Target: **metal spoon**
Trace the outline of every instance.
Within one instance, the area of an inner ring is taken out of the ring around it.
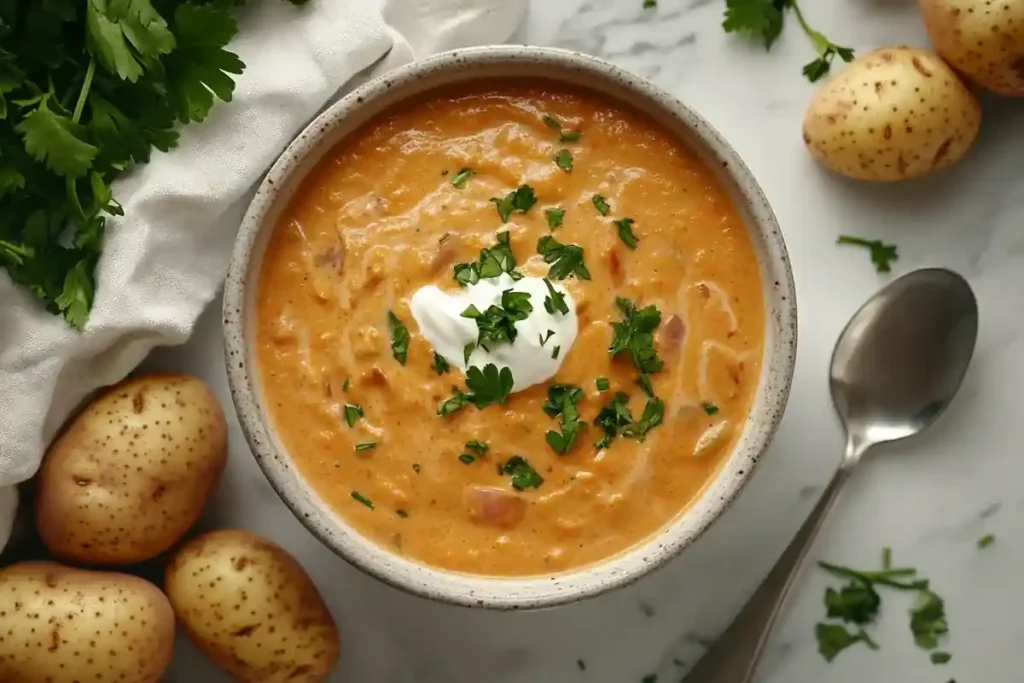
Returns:
[[[978,307],[972,291],[963,277],[944,269],[923,269],[905,275],[881,290],[856,313],[840,336],[832,357],[830,383],[833,400],[847,433],[847,450],[836,474],[810,516],[740,615],[685,679],[685,683],[750,683],[806,558],[844,483],[871,446],[908,437],[927,429],[944,412],[960,386],[973,353],[978,329]]]

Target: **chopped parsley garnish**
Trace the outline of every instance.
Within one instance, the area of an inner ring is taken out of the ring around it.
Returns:
[[[597,211],[603,216],[608,216],[611,210],[610,206],[606,199],[602,195],[596,194],[592,198],[592,202]]]
[[[514,343],[518,333],[515,327],[516,322],[525,320],[533,310],[529,294],[525,292],[517,292],[510,289],[503,292],[500,305],[491,305],[486,311],[480,312],[473,304],[462,312],[461,317],[475,320],[479,331],[477,345],[487,349],[489,343]]]
[[[549,388],[548,397],[543,409],[545,413],[552,417],[559,417],[561,432],[551,430],[547,431],[545,436],[548,444],[558,455],[565,455],[570,451],[586,425],[580,418],[578,410],[576,406],[585,394],[581,388],[568,385],[553,385]]]
[[[553,230],[563,226],[564,217],[566,212],[564,209],[556,208],[549,208],[544,211],[548,226]]]
[[[397,316],[392,311],[388,311],[388,327],[391,340],[391,347],[393,356],[401,365],[405,365],[407,358],[410,336],[407,328]]]
[[[419,463],[414,463],[412,466],[413,471],[418,474],[421,472],[421,467]]]
[[[511,370],[506,367],[499,370],[494,364],[488,363],[482,370],[475,366],[469,367],[466,373],[466,381],[469,392],[465,393],[457,388],[453,389],[453,396],[443,402],[439,408],[438,415],[445,416],[463,409],[467,404],[471,404],[480,409],[496,404],[504,403],[511,392],[514,382]]]
[[[715,404],[708,402],[703,402],[701,405],[704,411],[707,415],[712,416],[719,412],[719,408]]]
[[[603,431],[604,436],[594,444],[599,449],[607,448],[615,437],[619,435],[621,430],[632,424],[633,420],[628,404],[628,396],[622,392],[617,392],[609,403],[601,409],[594,421],[595,425]]]
[[[346,377],[346,379],[344,380],[342,388],[344,392],[347,392],[350,386],[350,379]]]
[[[539,335],[539,342],[541,347],[545,346],[547,342],[555,333],[554,331],[549,329],[544,335]]]
[[[446,373],[450,370],[450,366],[446,359],[437,353],[434,353],[433,367],[437,375],[442,375]]]
[[[470,178],[474,175],[474,171],[469,168],[463,168],[454,176],[451,182],[454,187],[458,189],[464,189]]]
[[[396,509],[396,513],[399,517],[404,519],[409,517],[409,513],[407,510],[401,509]]]
[[[650,376],[642,372],[638,377],[636,381],[637,384],[648,398],[653,398],[655,394],[651,382]]]
[[[770,49],[780,34],[783,28],[786,10],[791,10],[817,53],[817,57],[803,67],[803,75],[813,83],[829,73],[833,61],[836,56],[848,63],[854,59],[854,50],[835,44],[808,24],[796,0],[726,0],[725,18],[722,25],[726,32],[741,32],[764,41],[766,49]]]
[[[643,5],[643,9],[657,8],[657,0],[644,0]]]
[[[528,185],[522,185],[502,198],[492,198],[490,201],[494,203],[502,223],[507,223],[512,213],[515,212],[525,213],[536,204],[536,200],[533,189]]]
[[[613,222],[617,228],[619,239],[631,249],[635,249],[640,241],[633,231],[633,226],[635,222],[632,218],[623,218]]]
[[[557,359],[559,356],[561,348],[560,346],[557,346],[553,349],[551,357],[553,359]]]
[[[984,549],[988,547],[994,543],[996,539],[993,534],[988,534],[983,536],[977,541],[977,545],[979,549]]]
[[[364,416],[364,411],[361,405],[357,404],[345,404],[343,410],[345,420],[349,427],[354,426],[358,420]]]
[[[899,259],[897,246],[884,243],[880,240],[872,240],[844,235],[840,235],[837,240],[837,244],[842,245],[850,245],[862,247],[869,250],[871,260],[875,267],[878,273],[886,273],[891,272],[891,263]]]
[[[566,143],[571,143],[578,142],[582,134],[581,131],[576,130],[574,131],[562,131],[559,137],[559,142]]]
[[[622,352],[628,351],[635,367],[642,373],[652,374],[661,370],[664,364],[654,347],[653,332],[661,322],[661,312],[652,304],[640,309],[630,300],[619,297],[615,302],[625,317],[621,322],[613,322],[614,336],[608,351],[613,358]]]
[[[849,631],[844,625],[820,623],[815,626],[815,634],[818,644],[818,651],[826,661],[831,663],[840,652],[856,644],[862,642],[872,649],[877,651],[878,646],[862,628]]]
[[[472,342],[466,344],[463,350],[464,358],[464,364],[468,366],[470,358],[472,354],[476,349],[476,343]]]
[[[356,491],[351,491],[351,497],[358,502],[372,510],[376,507],[372,501]]]
[[[564,143],[577,142],[581,135],[581,131],[567,131],[563,130],[563,124],[553,116],[545,115],[542,120],[548,127],[560,132],[559,141]]]
[[[463,464],[468,465],[472,464],[476,461],[476,457],[467,453],[462,453],[458,458]]]
[[[466,449],[476,454],[477,457],[484,457],[488,450],[488,446],[482,442],[475,440],[470,440],[465,443]]]
[[[930,654],[930,660],[932,664],[939,665],[943,665],[947,663],[952,659],[952,654],[945,652],[934,652]]]
[[[460,285],[465,286],[478,283],[480,279],[495,278],[505,274],[510,275],[513,280],[519,280],[524,276],[516,270],[516,262],[510,246],[510,235],[507,230],[497,234],[497,244],[490,248],[485,248],[480,251],[478,263],[462,263],[454,265],[454,278]]]
[[[604,377],[600,377],[595,380],[595,385],[597,390],[601,392],[608,391],[610,388],[610,383],[609,379]]]
[[[556,312],[566,315],[569,313],[569,307],[565,300],[565,294],[558,292],[547,278],[544,278],[544,282],[548,290],[549,294],[545,297],[544,306],[546,311],[552,315]]]
[[[837,591],[833,588],[829,587],[826,591],[824,599],[828,617],[840,619],[846,622],[861,625],[872,623],[878,615],[881,603],[881,597],[870,583],[853,581]]]
[[[543,256],[545,263],[552,264],[547,277],[552,280],[561,280],[573,275],[582,280],[590,280],[591,276],[583,261],[584,255],[583,247],[573,244],[566,245],[559,242],[549,234],[538,239],[537,252]]]
[[[662,424],[664,416],[664,404],[662,400],[655,397],[647,400],[644,411],[639,421],[623,430],[623,435],[634,437],[642,441],[644,441],[649,431],[654,428]]]
[[[558,167],[567,172],[571,172],[573,167],[573,157],[571,153],[568,149],[563,148],[556,153],[554,160]]]
[[[542,119],[545,124],[550,128],[560,131],[562,128],[562,123],[551,115],[544,115]]]
[[[498,467],[499,474],[511,476],[512,487],[519,491],[523,491],[529,488],[538,488],[543,484],[544,480],[540,474],[521,456],[514,456],[506,462]]]
[[[948,633],[948,623],[942,598],[930,590],[923,590],[918,594],[910,611],[910,629],[919,648],[927,650],[933,650],[938,647],[938,641],[939,637]]]
[[[469,402],[469,396],[461,391],[457,387],[453,391],[453,396],[442,402],[438,410],[438,415],[443,417],[456,412],[465,407]]]
[[[378,443],[370,441],[372,442],[366,442],[360,443],[355,446],[355,452],[362,452],[372,450],[376,448],[377,444]]]
[[[447,232],[446,232],[439,238],[438,242],[439,244],[443,244],[448,241],[451,237],[451,233]]]

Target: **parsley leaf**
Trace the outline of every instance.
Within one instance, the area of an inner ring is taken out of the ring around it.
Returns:
[[[357,423],[360,418],[364,417],[364,411],[361,405],[357,404],[345,404],[343,409],[345,420],[349,427],[353,427]]]
[[[479,409],[492,405],[504,403],[507,399],[512,390],[514,383],[512,372],[507,366],[499,371],[496,365],[489,363],[482,369],[473,365],[466,371],[466,383],[470,393],[466,399]]]
[[[819,623],[815,628],[815,634],[817,639],[819,652],[828,662],[832,662],[842,651],[858,643],[863,642],[871,649],[878,650],[878,646],[863,629],[856,629],[851,632],[844,625]]]
[[[512,487],[519,491],[523,491],[529,488],[538,488],[543,484],[544,480],[540,474],[530,465],[526,459],[520,456],[514,456],[503,464],[498,466],[498,470],[499,474],[511,476]]]
[[[49,169],[59,176],[68,177],[79,177],[86,174],[98,152],[97,148],[85,140],[85,127],[72,120],[68,115],[54,111],[51,107],[51,95],[45,95],[34,110],[25,117],[15,128],[23,137],[26,151],[35,159],[46,164]]]
[[[602,195],[596,194],[592,198],[592,202],[597,211],[603,216],[608,216],[611,210],[610,205]]]
[[[703,402],[701,405],[704,411],[707,415],[712,416],[719,412],[719,408],[715,404],[708,402]]]
[[[899,259],[898,252],[898,247],[895,245],[886,244],[880,240],[870,240],[852,236],[842,235],[837,238],[837,244],[842,245],[850,245],[862,247],[869,250],[872,262],[875,266],[878,273],[886,273],[891,272],[891,263]]]
[[[544,211],[549,228],[553,230],[558,228],[563,225],[564,216],[566,212],[564,209],[556,208],[549,208]]]
[[[544,335],[538,335],[539,343],[541,347],[545,346],[545,345],[551,338],[555,333],[552,329],[548,329]]]
[[[553,116],[545,115],[542,119],[543,121],[548,127],[560,132],[559,141],[563,143],[577,142],[581,135],[581,131],[565,131],[561,122]]]
[[[596,389],[600,392],[604,392],[609,390],[610,386],[610,382],[608,378],[600,377],[595,380],[595,385]]]
[[[538,240],[537,251],[544,257],[544,261],[552,265],[548,273],[548,278],[552,280],[561,280],[573,275],[582,280],[590,280],[591,276],[583,261],[583,248],[577,245],[565,245],[559,242],[553,237],[549,235],[545,235]]]
[[[456,189],[464,189],[474,173],[473,169],[469,168],[463,168],[454,176],[451,182]]]
[[[910,611],[910,628],[916,644],[921,648],[927,650],[934,650],[938,645],[938,638],[948,632],[948,624],[945,612],[944,601],[936,594],[929,590],[923,590],[918,595]]]
[[[560,134],[559,138],[559,142],[564,143],[571,143],[578,142],[582,134],[581,131],[576,130],[574,131],[564,131]]]
[[[576,406],[585,394],[581,388],[570,385],[552,385],[549,389],[547,400],[543,408],[545,413],[552,417],[559,417],[561,432],[550,430],[546,432],[546,441],[557,454],[562,455],[566,454],[571,450],[579,435],[586,426],[584,422],[579,419],[579,413]]]
[[[536,203],[534,191],[529,185],[522,185],[502,198],[493,198],[489,200],[495,204],[502,223],[507,223],[513,212],[527,213]]]
[[[639,240],[633,232],[633,226],[635,222],[632,218],[623,218],[618,220],[614,221],[618,231],[618,235],[621,241],[631,249],[635,249],[637,247]]]
[[[469,402],[470,396],[455,388],[453,391],[453,396],[447,399],[439,406],[438,415],[443,417],[458,411],[465,407]]]
[[[558,167],[567,172],[571,172],[573,168],[573,157],[569,150],[563,148],[556,153],[554,160]]]
[[[660,371],[664,364],[653,345],[653,332],[661,323],[661,312],[652,304],[638,310],[631,300],[620,297],[616,299],[616,303],[625,318],[621,321],[612,323],[614,336],[608,351],[613,358],[622,352],[628,351],[635,367],[642,373],[652,374]]]
[[[987,534],[978,539],[977,544],[978,549],[984,549],[988,547],[994,543],[996,539],[993,534]]]
[[[159,15],[148,0],[133,0],[129,2],[114,0],[87,0],[85,11],[86,41],[90,51],[108,71],[117,75],[120,79],[134,83],[141,77],[147,68],[154,68],[154,59],[171,52],[176,46],[175,36],[171,32],[164,18]]]
[[[653,398],[655,395],[649,374],[641,373],[638,377],[636,381],[637,384],[648,398]]]
[[[657,8],[657,0],[644,0],[643,5],[643,9]]]
[[[628,405],[628,396],[622,392],[617,392],[608,404],[602,408],[594,421],[595,426],[599,427],[604,432],[604,436],[594,444],[599,449],[607,448],[615,437],[619,435],[621,430],[632,424],[633,418]]]
[[[355,446],[355,452],[363,452],[375,449],[377,445],[376,442],[366,442],[360,443]]]
[[[491,305],[483,314],[473,305],[469,306],[461,315],[466,318],[475,319],[479,332],[477,345],[487,349],[487,343],[510,343],[514,342],[518,334],[515,323],[526,319],[533,310],[529,294],[525,292],[517,292],[511,289],[503,291],[501,299],[501,305]]]
[[[554,117],[550,115],[545,115],[541,118],[545,125],[552,129],[559,131],[562,130],[562,124],[559,120]]]
[[[510,234],[507,230],[497,234],[497,244],[490,248],[481,249],[477,263],[463,263],[454,265],[454,278],[460,285],[465,286],[478,283],[480,279],[495,278],[507,273],[513,280],[518,280],[523,277],[521,273],[515,269],[517,265],[510,244]]]
[[[410,336],[407,328],[397,316],[389,309],[387,318],[393,356],[401,365],[405,365],[407,359]]]
[[[486,444],[477,440],[471,440],[464,443],[467,449],[475,453],[477,457],[484,457],[489,449]]]
[[[938,665],[942,665],[948,663],[952,658],[952,654],[945,652],[932,652],[930,655],[930,660],[932,664]]]
[[[565,298],[565,294],[558,291],[555,288],[547,278],[544,278],[544,282],[547,288],[549,293],[545,298],[544,305],[545,309],[548,313],[553,315],[557,312],[566,316],[569,312],[569,308]]]
[[[640,441],[644,441],[649,431],[654,428],[662,424],[664,415],[664,402],[660,399],[655,397],[647,400],[643,414],[639,421],[629,426],[622,432],[624,435],[638,438]]]
[[[442,375],[446,373],[450,370],[450,366],[446,359],[435,352],[434,354],[433,367],[437,375]]]
[[[844,621],[861,625],[872,623],[877,618],[882,600],[877,592],[870,583],[861,581],[852,581],[837,591],[831,587],[826,590],[824,600],[828,617],[840,619]]]
[[[467,453],[464,453],[458,456],[458,458],[464,465],[469,465],[475,462],[477,458],[473,455]]]
[[[351,496],[352,498],[366,507],[372,510],[376,507],[372,501],[356,491],[352,491]]]

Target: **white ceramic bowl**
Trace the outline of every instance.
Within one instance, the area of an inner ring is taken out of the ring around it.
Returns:
[[[273,166],[255,196],[241,225],[226,283],[223,309],[227,368],[234,402],[247,440],[267,478],[296,516],[325,544],[354,565],[385,582],[418,595],[450,603],[499,609],[524,609],[548,607],[593,596],[627,584],[654,570],[694,542],[736,497],[769,444],[784,411],[794,368],[797,318],[793,279],[782,235],[773,212],[751,173],[724,139],[697,113],[640,77],[591,57],[560,50],[518,46],[495,46],[451,52],[409,65],[364,85],[321,114],[292,143]],[[264,408],[254,354],[253,311],[259,273],[267,243],[279,215],[308,172],[337,143],[392,106],[431,89],[460,82],[521,76],[582,86],[643,109],[702,156],[728,190],[749,231],[761,269],[767,321],[765,351],[757,395],[741,437],[715,477],[692,505],[664,528],[630,550],[600,563],[557,575],[522,578],[483,577],[440,570],[409,561],[363,537],[323,503],[297,470],[283,447]]]

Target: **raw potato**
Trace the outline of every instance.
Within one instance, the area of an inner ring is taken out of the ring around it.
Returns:
[[[41,537],[51,551],[60,558],[91,564],[127,564],[145,560],[165,551],[180,538],[197,519],[226,461],[226,428],[222,412],[212,393],[197,379],[183,375],[152,375],[121,383],[91,404],[53,445],[44,460],[38,481],[36,521]]]
[[[240,681],[256,683],[312,683],[326,680],[339,655],[339,636],[331,616],[316,588],[301,566],[280,547],[265,539],[243,531],[215,531],[193,539],[178,550],[167,569],[165,589],[178,619],[192,640],[216,663]]]
[[[24,562],[0,570],[0,681],[14,683],[156,683],[171,662],[174,634],[174,616],[168,600],[156,587],[141,579],[123,574],[78,570],[47,562]]]
[[[920,0],[921,10],[930,37],[937,53],[970,80],[991,91],[1009,96],[1024,97],[1024,0]]]
[[[823,84],[810,104],[803,126],[803,137],[812,155],[825,166],[843,175],[866,180],[895,181],[928,174],[953,164],[965,154],[977,135],[980,123],[980,108],[976,99],[942,60],[928,51],[906,47],[891,47],[878,50],[857,59]]]

